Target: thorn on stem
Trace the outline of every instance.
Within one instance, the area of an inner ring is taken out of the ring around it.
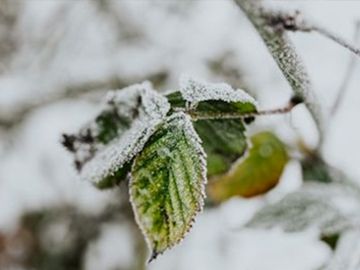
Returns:
[[[290,102],[293,107],[299,104],[304,102],[304,98],[298,95],[295,95],[291,97]]]

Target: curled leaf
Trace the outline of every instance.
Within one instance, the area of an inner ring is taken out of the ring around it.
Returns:
[[[156,129],[157,126],[162,122],[170,108],[167,99],[153,90],[150,83],[144,82],[145,83],[135,85],[109,93],[107,101],[99,115],[91,122],[81,129],[77,135],[64,135],[64,143],[70,151],[74,153],[75,160],[75,164],[80,173],[81,177],[94,183],[101,188],[110,187],[118,182],[126,176],[129,169],[129,164],[136,154],[141,151],[146,142]]]
[[[153,134],[140,154],[135,158],[132,170],[132,177],[130,183],[130,192],[131,200],[136,219],[146,238],[152,253],[151,259],[179,242],[189,230],[197,213],[201,210],[204,202],[204,187],[206,180],[206,156],[201,146],[201,142],[193,127],[189,117],[183,113],[175,113]]]

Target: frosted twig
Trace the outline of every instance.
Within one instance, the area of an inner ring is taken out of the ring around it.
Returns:
[[[352,54],[348,65],[346,70],[344,78],[340,86],[336,96],[335,101],[331,109],[331,115],[334,116],[337,112],[340,104],[341,104],[344,97],[348,88],[349,83],[354,71],[354,69],[356,65],[356,57]],[[360,21],[358,21],[355,28],[354,38],[354,42],[356,43],[360,37]]]
[[[360,56],[360,48],[356,47],[355,44],[352,44],[337,34],[334,33],[328,29],[315,23],[316,22],[310,22],[309,20],[305,20],[300,12],[296,10],[294,13],[273,12],[273,13],[268,15],[268,24],[272,26],[279,31],[284,30],[291,31],[312,32],[316,32],[332,40],[345,48],[349,50],[358,56]]]
[[[264,110],[256,111],[258,112],[249,113],[225,112],[205,112],[187,111],[187,112],[191,117],[194,121],[200,120],[223,119],[243,119],[252,118],[258,116],[262,116],[288,113],[298,104],[302,103],[302,99],[300,99],[297,97],[293,97],[288,103],[286,106],[274,109]]]
[[[351,44],[344,39],[338,35],[321,26],[313,25],[312,25],[310,29],[313,31],[317,32],[322,35],[334,41],[345,48],[346,48],[352,52],[359,57],[360,57],[360,48],[358,48],[352,44]]]
[[[324,116],[311,85],[308,75],[302,62],[287,34],[270,21],[269,19],[280,13],[265,9],[261,2],[263,1],[250,0],[234,0],[247,16],[254,26],[262,38],[274,59],[287,80],[296,96],[301,97],[304,101],[304,103],[309,110],[315,121],[319,132],[319,142],[323,141]]]

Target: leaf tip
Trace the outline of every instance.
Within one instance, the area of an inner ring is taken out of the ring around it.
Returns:
[[[153,250],[151,254],[151,255],[148,260],[148,264],[155,260],[158,256],[160,253],[155,250]]]

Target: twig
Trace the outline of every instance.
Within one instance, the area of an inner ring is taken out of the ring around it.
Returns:
[[[309,110],[315,121],[319,132],[319,142],[323,141],[324,116],[311,85],[309,78],[304,66],[293,45],[286,33],[286,31],[282,31],[273,25],[272,25],[268,18],[274,18],[274,14],[280,14],[266,9],[262,6],[262,1],[250,0],[234,0],[247,16],[254,26],[262,38],[274,59],[287,80],[296,96],[301,97],[304,101],[304,103]]]
[[[340,86],[336,96],[335,101],[332,107],[331,108],[331,115],[333,116],[337,113],[339,106],[342,102],[348,88],[349,83],[353,74],[355,66],[356,66],[356,57],[352,54],[348,65],[346,70],[344,78]],[[355,26],[354,41],[356,43],[360,37],[360,21],[358,21]]]
[[[345,48],[349,50],[358,56],[360,56],[360,48],[356,47],[355,45],[350,43],[340,36],[332,32],[326,28],[308,20],[304,19],[299,11],[295,11],[294,13],[273,12],[269,14],[268,21],[269,25],[272,25],[275,29],[280,30],[308,32],[316,32],[332,40]]]
[[[293,97],[288,103],[286,106],[274,109],[265,110],[261,110],[256,112],[250,113],[225,112],[208,112],[194,111],[192,110],[188,111],[184,111],[189,114],[194,121],[200,120],[223,119],[242,119],[253,118],[257,116],[267,116],[272,115],[289,113],[295,106],[301,103],[302,103],[302,99],[301,99],[297,97]]]
[[[311,30],[315,31],[330,39],[334,41],[345,48],[346,48],[352,52],[356,55],[360,57],[360,49],[355,46],[352,44],[351,44],[344,39],[338,35],[321,26],[313,25],[311,28]]]

